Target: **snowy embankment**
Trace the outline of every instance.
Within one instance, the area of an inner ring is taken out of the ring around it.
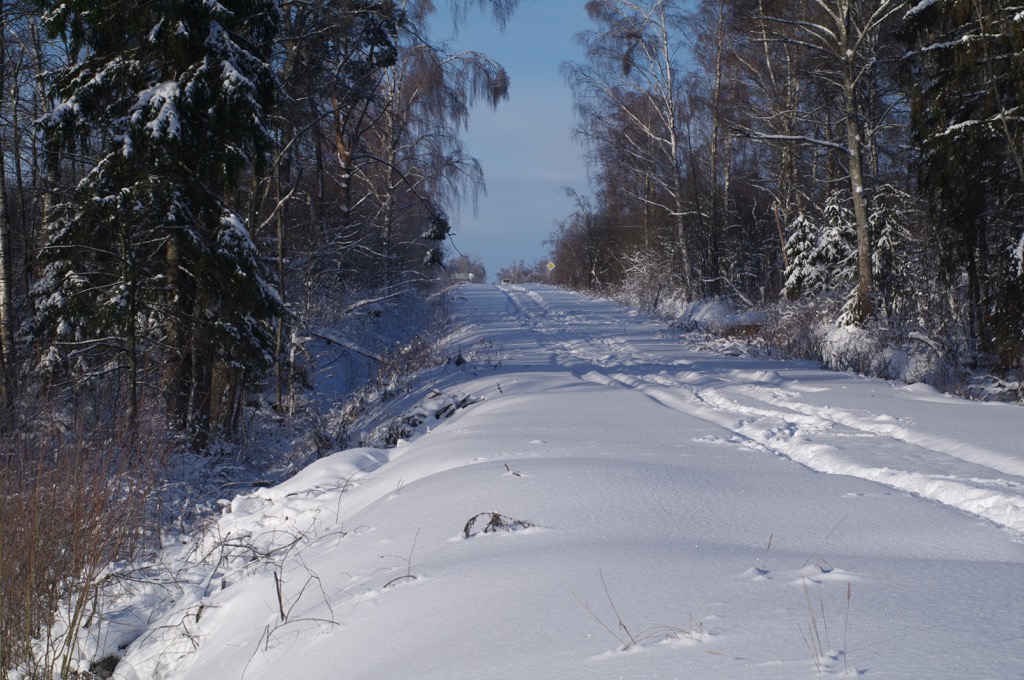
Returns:
[[[129,679],[610,678],[787,679],[839,675],[891,678],[1020,678],[1024,659],[1024,411],[1013,406],[965,402],[927,390],[821,371],[807,365],[692,352],[658,325],[608,303],[545,287],[477,286],[461,287],[455,309],[464,322],[451,347],[464,358],[425,378],[423,388],[394,403],[417,431],[394,450],[354,449],[321,459],[284,484],[233,499],[204,535],[168,549],[160,561],[125,581],[122,601],[90,635],[94,655],[128,645],[114,677]]]

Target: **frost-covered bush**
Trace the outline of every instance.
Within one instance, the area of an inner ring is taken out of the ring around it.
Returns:
[[[627,255],[624,277],[615,292],[615,297],[624,303],[648,312],[657,312],[661,304],[677,290],[682,288],[672,275],[673,268],[661,251],[646,249],[642,250],[638,249]]]
[[[806,359],[821,362],[825,354],[823,345],[827,329],[822,320],[836,313],[838,304],[834,299],[823,297],[792,302],[782,300],[766,312],[766,320],[762,327],[758,342],[774,358],[787,358]]]
[[[839,324],[824,332],[821,344],[822,365],[833,370],[849,371],[886,379],[901,380],[906,375],[909,362],[908,355],[895,336],[881,328]]]

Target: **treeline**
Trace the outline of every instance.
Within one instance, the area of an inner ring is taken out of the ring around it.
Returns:
[[[11,428],[30,416],[23,405],[31,402],[51,408],[101,392],[112,397],[106,416],[132,423],[143,413],[161,418],[201,449],[214,433],[229,436],[238,426],[246,394],[269,375],[276,378],[278,406],[291,388],[288,364],[303,325],[336,318],[365,298],[380,300],[437,277],[427,269],[442,261],[450,207],[482,187],[482,171],[459,139],[471,107],[480,102],[495,105],[508,95],[508,77],[500,65],[480,53],[454,53],[430,37],[428,21],[435,9],[431,0],[220,0],[160,0],[144,3],[126,0],[2,0],[0,15],[0,316],[0,428]],[[470,9],[490,12],[498,23],[508,19],[516,0],[454,0],[449,5],[457,22]]]
[[[970,365],[998,373],[1021,367],[1024,343],[1024,5],[1010,0],[706,0],[589,0],[586,7],[594,28],[577,34],[586,59],[563,66],[578,110],[578,134],[588,149],[595,189],[593,197],[575,196],[577,207],[552,234],[553,281],[581,288],[628,290],[651,307],[670,294],[690,299],[727,295],[757,306],[783,299],[825,302],[834,323],[887,330],[895,342],[915,338]]]

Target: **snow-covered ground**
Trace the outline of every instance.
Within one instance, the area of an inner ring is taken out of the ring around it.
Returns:
[[[615,678],[792,679],[834,674],[883,678],[1018,679],[1024,676],[1024,414],[1019,407],[963,401],[927,389],[820,371],[811,366],[695,352],[659,324],[607,302],[548,287],[471,285],[459,288],[455,308],[462,324],[451,340],[453,362],[424,377],[421,388],[392,402],[413,433],[395,449],[352,449],[321,459],[281,485],[233,499],[206,533],[170,546],[159,560],[123,580],[123,598],[83,640],[84,649],[100,654],[127,645],[114,677],[127,679],[280,680],[408,678],[523,679]]]

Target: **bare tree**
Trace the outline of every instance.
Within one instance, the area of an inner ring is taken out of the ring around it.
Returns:
[[[284,28],[277,50],[279,77],[287,96],[278,112],[279,145],[269,176],[261,180],[252,218],[276,245],[278,294],[307,322],[334,313],[318,301],[325,296],[376,297],[400,290],[412,276],[422,279],[423,259],[439,255],[444,249],[423,235],[447,236],[447,211],[462,200],[473,200],[483,188],[482,169],[459,138],[473,104],[482,100],[494,105],[508,95],[508,76],[498,64],[481,53],[451,54],[430,39],[429,21],[436,9],[428,0],[324,0],[297,2],[283,2]],[[290,326],[301,319],[283,318],[277,328],[278,403],[286,403],[290,385]],[[450,3],[456,23],[464,21],[471,10],[487,11],[502,26],[510,17],[517,0],[455,0]]]
[[[618,261],[622,245],[617,238],[618,226],[607,224],[607,216],[600,211],[588,197],[581,195],[567,186],[564,191],[575,204],[574,212],[559,224],[549,243],[553,246],[554,278],[556,282],[592,290],[602,289],[617,278]]]
[[[674,224],[675,237],[672,243],[677,259],[677,267],[688,291],[696,292],[699,280],[691,253],[691,221],[700,217],[700,211],[688,195],[684,177],[689,169],[685,136],[685,113],[680,104],[684,80],[680,61],[683,47],[678,29],[684,15],[684,7],[673,0],[590,0],[586,5],[589,16],[600,26],[597,30],[581,32],[576,38],[585,49],[588,64],[564,64],[563,71],[575,95],[577,112],[580,118],[579,135],[594,148],[611,145],[619,150],[627,164],[644,178],[637,200],[669,216]]]
[[[38,21],[31,8],[16,0],[0,0],[0,90],[3,94],[0,104],[0,238],[0,409],[8,413],[13,407],[18,389],[19,350],[16,339],[18,300],[23,300],[27,291],[31,269],[33,225],[39,220],[32,205],[33,185],[38,181],[37,174],[26,169],[26,159],[39,152],[30,130],[39,106],[36,79],[42,71],[42,65],[33,58],[33,33],[38,38]]]
[[[432,44],[427,37],[425,22],[413,22],[403,31],[397,59],[384,75],[380,99],[366,145],[356,156],[359,175],[377,208],[371,221],[380,226],[380,243],[385,286],[394,283],[394,262],[403,261],[413,268],[425,258],[413,251],[427,241],[445,240],[446,228],[439,231],[426,226],[447,224],[447,212],[465,199],[475,204],[478,194],[484,190],[483,171],[478,161],[469,154],[460,137],[475,103],[482,102],[493,108],[508,97],[509,78],[501,64],[478,52],[448,53],[443,46]]]
[[[842,126],[831,135],[832,126],[828,120],[816,127],[819,134],[793,131],[780,133],[769,129],[750,129],[749,134],[759,140],[808,144],[838,151],[845,157],[847,178],[857,230],[858,253],[855,319],[864,321],[872,312],[872,266],[864,150],[872,134],[882,127],[865,125],[862,94],[879,64],[887,44],[883,39],[885,32],[904,5],[894,0],[807,0],[784,7],[790,11],[761,15],[762,35],[758,38],[766,47],[772,43],[784,45],[787,57],[793,49],[801,53],[802,63],[808,67],[806,75],[817,92],[833,96]],[[787,117],[794,121],[801,114],[791,108]],[[768,68],[774,78],[775,68]]]

